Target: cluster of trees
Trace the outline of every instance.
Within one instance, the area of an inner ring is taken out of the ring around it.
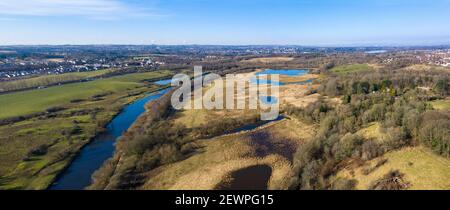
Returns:
[[[319,90],[323,95],[342,97],[342,104],[333,106],[328,104],[323,100],[304,108],[287,107],[285,110],[286,114],[320,125],[316,137],[297,152],[295,159],[295,166],[298,176],[292,180],[292,188],[311,189],[329,189],[339,186],[343,188],[351,188],[353,180],[338,180],[340,183],[333,183],[328,179],[344,165],[347,160],[354,159],[370,160],[392,150],[406,146],[420,143],[431,148],[438,153],[446,156],[450,155],[450,146],[449,141],[450,127],[449,114],[444,111],[434,111],[429,104],[430,95],[437,95],[437,90],[424,91],[416,87],[424,86],[435,87],[441,79],[447,77],[432,75],[410,75],[404,72],[384,72],[383,74],[377,73],[360,73],[329,78]],[[380,133],[381,139],[367,139],[358,133],[359,130],[374,123],[380,123]],[[446,93],[440,92],[440,96],[446,97]]]
[[[430,148],[435,152],[446,157],[450,157],[450,115],[448,112],[440,111],[432,111],[425,113],[422,117],[421,121],[421,125],[417,136],[419,141],[424,145]]]
[[[211,138],[215,136],[225,134],[229,132],[233,131],[233,129],[239,128],[246,125],[250,125],[257,124],[259,119],[259,115],[251,115],[253,116],[242,118],[229,118],[221,119],[220,121],[216,121],[206,124],[203,125],[198,128],[194,129],[193,134],[194,132],[194,136],[198,136],[202,138]]]

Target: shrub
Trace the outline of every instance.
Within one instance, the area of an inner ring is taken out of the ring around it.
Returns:
[[[363,144],[364,140],[362,137],[356,134],[352,134],[348,133],[336,144],[334,145],[333,150],[334,157],[337,161],[341,161],[345,159],[346,158],[353,156],[360,156],[360,151],[359,147]]]
[[[66,108],[60,107],[52,107],[50,108],[49,108],[45,111],[48,113],[53,113],[61,111],[65,109]]]
[[[333,182],[331,188],[333,190],[354,190],[358,182],[354,179],[339,178]]]
[[[85,101],[84,99],[74,99],[69,102],[71,103],[79,103]]]
[[[376,166],[370,167],[370,166],[363,168],[362,172],[364,176],[365,175],[368,175],[380,167],[388,162],[388,159],[382,159],[378,161],[375,165]]]
[[[76,125],[75,125],[70,129],[69,134],[70,135],[77,135],[81,133],[82,133],[82,128],[80,126]]]
[[[376,143],[372,140],[367,140],[369,141],[364,142],[362,146],[362,151],[361,158],[364,160],[370,160],[376,157],[378,157],[381,152],[378,144]]]
[[[330,79],[329,79],[326,85],[325,91],[326,95],[331,96],[329,97],[334,97],[339,95],[339,94],[336,78],[332,78]]]
[[[46,155],[48,151],[49,146],[45,144],[44,144],[42,145],[41,145],[31,149],[23,159],[25,161],[29,161],[31,157],[35,156],[39,156]]]
[[[410,183],[404,180],[404,174],[397,170],[393,170],[388,173],[388,174],[384,175],[381,179],[375,181],[370,185],[369,189],[372,190],[402,190],[406,189],[410,187]]]
[[[383,146],[385,150],[383,151],[386,152],[392,150],[397,149],[408,144],[409,142],[406,135],[404,131],[401,127],[388,127],[384,133],[383,138]]]
[[[421,127],[419,131],[419,141],[426,146],[430,148],[435,152],[439,154],[444,155],[448,157],[450,156],[450,117],[447,113],[438,111],[431,111],[426,113],[422,116],[422,120]]]
[[[301,189],[308,190],[323,189],[325,184],[324,183],[323,179],[320,175],[321,167],[321,161],[320,161],[315,160],[310,162],[305,166],[301,175]]]
[[[181,153],[184,155],[188,155],[196,151],[199,147],[196,143],[187,143],[189,144],[184,144],[181,148]]]

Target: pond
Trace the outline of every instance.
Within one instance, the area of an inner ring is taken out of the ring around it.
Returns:
[[[265,75],[275,75],[275,74],[279,75],[295,77],[302,76],[309,74],[309,70],[301,69],[280,70],[274,69],[269,69],[262,71],[255,74],[257,78],[254,78],[250,81],[254,84],[268,84],[272,85],[281,86],[291,84],[306,84],[311,83],[313,82],[312,78],[305,81],[299,82],[285,83],[278,81],[273,81],[269,79],[263,79],[258,77],[258,76]]]
[[[256,123],[248,124],[235,129],[225,133],[226,134],[232,134],[246,131],[250,131],[262,126],[263,126],[270,123],[280,121],[284,119],[285,119],[285,117],[281,115],[276,118],[277,119],[265,121],[260,121]]]
[[[256,165],[233,172],[230,176],[230,179],[220,184],[217,188],[219,190],[268,190],[268,183],[270,179],[272,172],[272,168],[268,165]]]

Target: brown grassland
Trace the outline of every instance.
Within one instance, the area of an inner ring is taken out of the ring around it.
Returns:
[[[398,170],[406,175],[404,178],[410,185],[410,190],[427,190],[431,189],[438,190],[446,190],[450,189],[450,160],[435,154],[423,147],[408,147],[399,150],[390,152],[378,158],[367,162],[360,166],[354,167],[350,167],[339,172],[335,177],[356,179],[357,181],[356,189],[363,190],[368,189],[371,184],[392,170]],[[381,160],[387,160],[386,163],[378,167],[374,167]],[[362,172],[368,168],[373,168],[371,173],[369,174]]]

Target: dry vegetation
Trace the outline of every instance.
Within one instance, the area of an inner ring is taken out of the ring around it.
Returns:
[[[375,71],[360,70],[359,66],[354,65],[341,71],[323,71],[329,76],[319,89],[319,93],[332,98],[340,97],[342,102],[330,106],[329,101],[322,99],[310,106],[301,109],[290,107],[285,111],[300,119],[320,124],[319,132],[306,146],[301,148],[296,157],[296,164],[299,176],[297,180],[299,189],[389,189],[393,190],[410,189],[448,189],[449,164],[448,160],[450,149],[448,138],[450,130],[450,117],[444,106],[445,102],[435,100],[448,98],[449,88],[448,72],[432,68],[425,70],[400,69],[396,70],[382,69]],[[432,107],[440,109],[434,111]]]
[[[407,189],[416,190],[425,190],[429,189],[442,190],[446,190],[450,189],[450,160],[439,156],[422,147],[408,147],[397,151],[390,152],[380,157],[367,162],[358,167],[354,168],[345,169],[339,172],[336,176],[336,178],[345,178],[358,180],[357,181],[356,189],[364,190],[365,189],[369,189],[372,183],[381,178],[391,170],[397,170],[404,174],[404,180],[410,183],[410,187]],[[384,159],[388,161],[380,166],[374,167]],[[370,173],[366,172],[370,168]]]
[[[247,124],[256,123],[251,119],[258,118],[259,110],[250,110],[248,108],[243,110],[205,110],[185,109],[171,114],[165,121],[172,128],[179,128],[180,137],[175,140],[165,140],[167,143],[156,143],[145,151],[142,157],[138,154],[133,155],[127,154],[127,148],[134,142],[139,141],[139,133],[146,133],[150,128],[142,128],[150,125],[144,114],[122,140],[115,157],[94,176],[94,184],[90,189],[126,189],[130,188],[147,189],[214,189],[235,171],[257,165],[269,165],[272,169],[272,175],[267,186],[271,189],[287,189],[290,185],[290,180],[285,177],[292,177],[293,169],[292,164],[294,153],[300,146],[314,135],[315,131],[314,127],[295,119],[277,121],[261,126],[256,129],[242,131],[231,134],[221,135],[228,131],[233,130]],[[161,158],[150,167],[143,168],[139,166],[148,163],[147,157],[154,161],[155,157]],[[298,85],[288,85],[286,91],[294,92]],[[153,134],[146,134],[142,141],[151,141],[148,136]],[[250,73],[243,76],[251,76],[255,73]],[[190,148],[187,153],[182,151]],[[249,100],[248,95],[244,100]],[[148,116],[153,112],[147,112]],[[251,84],[249,88],[254,88]],[[151,156],[146,156],[147,152]]]
[[[229,135],[221,135],[245,124],[254,123],[255,112],[247,110],[233,111],[211,110],[188,110],[172,113],[163,120],[167,125],[159,127],[149,126],[140,128],[143,132],[129,132],[118,148],[119,153],[94,177],[96,181],[92,189],[216,189],[235,172],[255,165],[268,165],[273,170],[267,186],[271,189],[448,189],[448,156],[450,152],[447,136],[450,116],[436,99],[445,99],[449,93],[447,73],[434,70],[411,73],[416,70],[391,71],[379,66],[359,64],[336,67],[332,66],[311,84],[289,84],[280,87],[282,109],[289,118],[252,130]],[[305,77],[292,78],[282,77],[286,81],[304,81]],[[128,154],[129,147],[140,152]],[[430,103],[442,111],[432,110]],[[430,87],[426,91],[419,87]],[[433,153],[424,148],[429,148]]]
[[[287,83],[285,84],[292,83],[298,83],[305,82],[309,80],[314,80],[319,78],[319,75],[315,74],[305,74],[307,75],[299,76],[292,76],[280,75],[280,82]]]
[[[281,121],[263,129],[258,130],[241,134],[221,137],[205,140],[200,140],[196,142],[201,149],[186,160],[165,166],[146,174],[148,180],[142,188],[145,189],[213,189],[232,172],[252,166],[266,164],[271,167],[273,172],[269,182],[269,189],[287,189],[289,186],[289,179],[285,179],[292,176],[292,157],[297,147],[301,146],[303,142],[315,135],[313,127],[294,120]]]
[[[450,111],[450,99],[445,99],[447,100],[439,100],[431,102],[431,104],[434,108],[434,109],[446,111]]]

